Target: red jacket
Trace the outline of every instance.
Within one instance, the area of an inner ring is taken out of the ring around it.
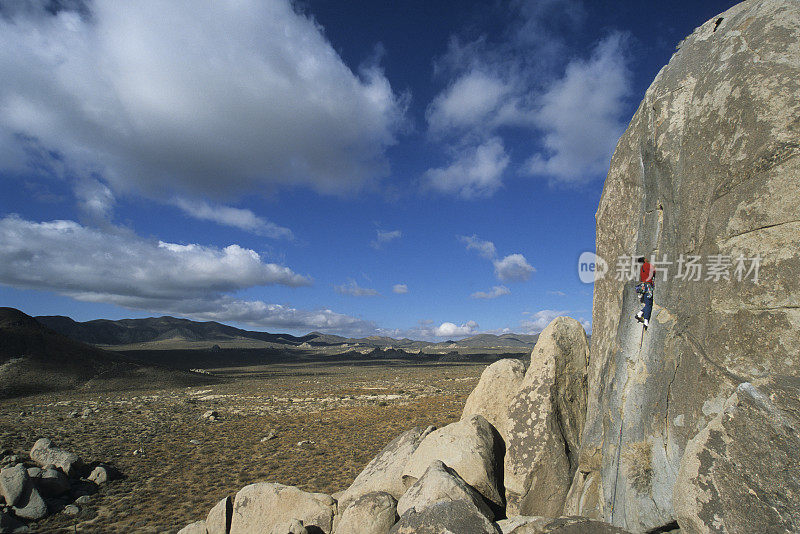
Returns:
[[[655,276],[655,270],[653,266],[649,262],[645,261],[642,265],[640,271],[640,282],[648,283],[654,286]]]

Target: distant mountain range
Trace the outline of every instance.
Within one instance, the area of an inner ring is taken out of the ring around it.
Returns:
[[[109,347],[145,345],[149,348],[156,348],[161,345],[172,348],[182,344],[189,346],[200,343],[217,343],[223,346],[241,345],[252,346],[254,342],[267,346],[280,347],[353,347],[394,348],[409,351],[432,350],[453,350],[506,349],[512,352],[524,352],[532,350],[538,335],[510,334],[497,335],[481,334],[456,341],[432,342],[376,336],[361,338],[351,338],[315,332],[300,337],[287,334],[273,334],[265,332],[243,330],[216,322],[200,322],[166,316],[157,318],[110,320],[101,319],[84,322],[78,322],[64,316],[39,316],[35,319],[43,325],[74,340],[89,344]]]
[[[50,391],[69,389],[116,390],[120,389],[186,386],[214,382],[214,378],[201,374],[178,370],[151,363],[146,363],[124,355],[100,349],[65,336],[52,330],[33,318],[14,308],[0,307],[0,398]]]

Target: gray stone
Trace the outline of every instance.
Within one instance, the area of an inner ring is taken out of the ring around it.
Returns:
[[[104,466],[98,464],[92,471],[88,477],[87,477],[89,481],[93,482],[98,485],[104,484],[109,481],[111,477],[108,469]]]
[[[497,523],[504,534],[630,534],[629,532],[604,522],[580,517],[561,517],[557,519],[534,516],[514,516]]]
[[[551,322],[540,335],[531,354],[531,361],[523,381],[508,407],[507,447],[504,464],[504,479],[508,514],[517,515],[560,517],[578,462],[578,453],[585,417],[587,389],[588,342],[583,326],[573,318],[559,317]]]
[[[397,500],[387,492],[372,492],[359,497],[336,518],[334,532],[344,534],[387,534],[397,520]]]
[[[79,505],[86,505],[90,503],[92,498],[88,495],[83,495],[77,498],[76,498],[74,502]]]
[[[471,503],[483,513],[490,520],[494,518],[494,514],[480,493],[466,483],[454,470],[449,468],[439,460],[434,460],[419,480],[414,483],[399,500],[397,504],[397,513],[402,516],[410,509],[414,508],[419,510],[434,503],[446,500],[450,501],[463,500]]]
[[[480,415],[473,415],[467,419],[456,422],[434,431],[425,437],[409,460],[403,472],[403,482],[409,487],[421,477],[434,460],[439,460],[459,474],[463,480],[478,491],[490,502],[502,509],[504,501],[499,481],[503,446],[502,439],[494,428]]]
[[[70,485],[68,477],[61,471],[54,467],[50,466],[42,470],[41,476],[35,481],[35,485],[39,488],[43,495],[55,497],[63,494],[70,490]]]
[[[442,534],[447,532],[462,534],[501,534],[501,530],[470,502],[458,500],[460,501],[442,501],[426,507],[421,510],[412,509],[402,516],[390,531],[390,534]]]
[[[413,428],[399,435],[382,449],[367,465],[356,478],[349,488],[344,491],[338,501],[340,509],[345,509],[357,498],[368,493],[381,491],[389,493],[396,499],[401,497],[406,489],[402,481],[403,471],[408,461],[423,439],[434,430],[434,426]]]
[[[595,282],[587,417],[576,471],[564,513],[598,517],[636,533],[669,525],[674,519],[673,486],[687,443],[717,415],[738,384],[781,375],[797,375],[800,367],[800,286],[796,280],[800,267],[800,218],[798,122],[800,103],[800,2],[781,0],[746,1],[703,23],[687,38],[653,82],[617,146],[597,212],[596,252],[610,264],[611,273]],[[678,276],[678,265],[657,269],[652,320],[646,333],[632,317],[639,307],[632,283],[614,277],[616,259],[640,254],[675,261],[697,255],[704,266],[700,279]],[[740,258],[761,257],[757,284],[745,271],[737,281],[736,262]],[[715,280],[706,265],[729,256],[732,263],[728,279]]]
[[[743,382],[727,401],[722,412],[687,444],[674,488],[675,513],[682,531],[690,534],[728,532],[800,532],[800,507],[797,500],[800,495],[800,392],[800,377],[793,376],[765,379],[757,385]]]
[[[508,443],[507,430],[509,423],[508,408],[513,398],[518,394],[525,375],[525,366],[521,360],[508,358],[500,360],[489,365],[483,372],[477,385],[467,399],[462,414],[462,419],[466,419],[472,415],[481,415],[498,430],[507,447]]]
[[[205,521],[201,520],[189,524],[179,530],[177,534],[207,534],[205,523]]]
[[[332,531],[332,523],[337,504],[329,495],[318,493],[308,493],[291,486],[274,483],[256,483],[244,487],[237,494],[234,500],[230,534],[244,534],[255,531],[270,532],[276,526],[295,519],[302,521],[306,527],[313,526],[328,534]]]
[[[43,472],[41,468],[39,467],[28,467],[27,470],[28,476],[33,479],[36,478],[40,478]]]
[[[46,438],[42,438],[36,441],[30,452],[30,457],[42,466],[52,464],[59,468],[66,474],[71,477],[78,476],[83,468],[83,464],[78,455],[53,446],[50,440]]]
[[[80,512],[80,508],[74,504],[70,504],[65,506],[62,511],[65,515],[72,516],[77,516]]]
[[[512,515],[503,520],[497,521],[497,525],[501,530],[503,534],[541,534],[546,526],[553,519],[539,516],[514,516]]]
[[[210,511],[205,521],[208,534],[227,534],[230,530],[233,507],[233,502],[230,496],[226,496],[215,505]]]
[[[14,514],[21,519],[38,520],[47,516],[48,508],[46,503],[38,491],[34,486],[32,480],[28,479],[22,494],[13,507]]]
[[[284,521],[274,527],[270,533],[271,534],[309,534],[308,530],[304,526],[303,522],[296,519],[293,519],[288,521]]]
[[[0,492],[1,490],[7,505],[16,505],[24,493],[26,488],[29,484],[29,474],[22,463],[12,466],[4,467],[0,472]]]

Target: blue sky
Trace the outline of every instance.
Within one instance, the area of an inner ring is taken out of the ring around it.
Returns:
[[[0,302],[34,315],[64,314],[80,320],[168,315],[223,322],[247,328],[301,334],[314,330],[345,335],[386,335],[428,339],[456,338],[481,332],[537,333],[559,313],[575,317],[591,328],[591,286],[580,283],[575,265],[581,252],[594,249],[594,217],[613,148],[658,70],[667,63],[680,39],[733,2],[588,2],[551,0],[499,2],[250,1],[224,2],[175,1],[165,2],[0,2]]]

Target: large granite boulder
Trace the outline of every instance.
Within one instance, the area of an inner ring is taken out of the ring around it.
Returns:
[[[30,452],[30,458],[43,466],[52,464],[60,469],[70,477],[74,477],[79,476],[85,467],[80,457],[76,454],[54,446],[49,438],[41,438],[35,442]]]
[[[215,505],[209,512],[205,520],[205,524],[208,534],[228,534],[230,530],[233,510],[233,502],[230,496],[226,496]]]
[[[207,534],[206,524],[204,520],[200,520],[189,524],[184,527],[177,532],[177,534]]]
[[[525,375],[525,366],[521,360],[508,358],[499,360],[488,366],[483,372],[477,385],[467,399],[462,414],[462,420],[474,415],[481,415],[496,428],[508,447],[507,429],[509,425],[508,408],[514,396],[518,394]]]
[[[437,502],[462,500],[470,502],[482,512],[489,519],[494,519],[494,514],[479,492],[470,486],[453,470],[449,468],[439,460],[434,460],[421,478],[414,483],[399,500],[397,506],[397,513],[402,516],[409,510],[413,508],[419,510]]]
[[[503,507],[502,486],[500,482],[502,471],[503,444],[502,439],[494,427],[481,415],[474,415],[466,419],[452,423],[427,435],[412,455],[403,471],[403,482],[409,487],[420,478],[435,460],[439,460],[459,474],[462,479],[476,490],[499,509]]]
[[[5,467],[0,470],[0,493],[4,498],[6,504],[10,506],[15,504],[22,498],[30,479],[24,464],[20,463],[13,466],[9,466]]]
[[[595,282],[587,417],[576,471],[564,513],[598,517],[636,533],[664,527],[674,521],[673,486],[687,442],[721,413],[725,401],[739,384],[772,376],[797,374],[800,363],[796,347],[800,346],[800,284],[796,283],[800,265],[800,157],[800,2],[789,0],[748,0],[705,22],[687,38],[653,82],[617,146],[597,212],[596,251],[611,267],[609,274]],[[632,281],[625,280],[632,255],[654,256],[675,264],[657,263],[653,315],[647,332],[634,319],[638,304]],[[690,267],[695,256],[702,269],[700,275]]]
[[[558,317],[541,333],[531,355],[531,363],[517,392],[508,405],[507,444],[504,467],[504,478],[508,514],[557,517],[561,514],[566,496],[578,463],[578,452],[586,411],[588,350],[587,336],[582,325],[573,318]]]
[[[357,499],[335,519],[334,530],[337,534],[387,534],[397,520],[397,501],[391,494],[384,492],[371,492]]]
[[[629,534],[628,532],[607,523],[580,517],[561,517],[557,519],[534,516],[514,516],[497,522],[503,534]]]
[[[336,510],[336,501],[326,494],[305,492],[297,488],[276,483],[255,483],[244,487],[235,496],[231,523],[230,534],[246,534],[252,532],[270,532],[277,526],[297,519],[307,528],[313,526],[327,534],[332,532],[333,517]]]
[[[476,507],[470,502],[462,500],[455,501],[441,501],[418,510],[413,508],[403,515],[390,531],[390,534],[441,534],[446,533],[471,534],[501,534],[500,528],[493,523]]]
[[[411,456],[425,437],[433,431],[435,426],[413,428],[399,435],[382,449],[367,465],[357,477],[348,489],[337,499],[341,510],[345,509],[354,501],[361,496],[373,492],[387,492],[397,499],[407,490],[402,481],[403,471]]]
[[[723,410],[694,438],[688,442],[674,488],[674,505],[681,531],[687,534],[754,532],[800,532],[800,404],[800,376],[771,378],[756,386],[750,383],[742,383],[728,400]]]

